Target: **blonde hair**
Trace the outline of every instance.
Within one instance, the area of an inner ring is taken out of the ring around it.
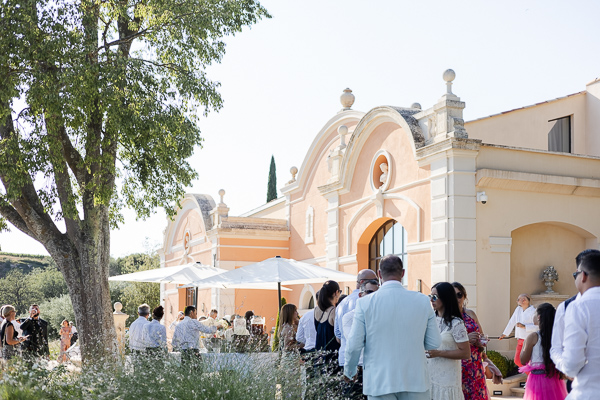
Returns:
[[[6,305],[2,307],[2,316],[6,318],[11,312],[16,311],[15,308],[11,305]]]

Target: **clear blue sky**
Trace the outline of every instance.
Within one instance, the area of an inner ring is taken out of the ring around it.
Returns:
[[[197,150],[191,160],[200,177],[187,192],[208,193],[216,199],[220,188],[226,189],[225,201],[235,216],[263,204],[266,198],[268,170],[271,155],[275,156],[279,188],[290,179],[289,167],[300,167],[311,142],[324,123],[340,109],[339,96],[344,88],[351,87],[356,97],[354,109],[366,111],[379,105],[409,106],[416,101],[429,108],[445,91],[442,72],[451,67],[457,74],[453,90],[466,104],[465,119],[469,120],[581,91],[586,83],[600,76],[600,25],[596,22],[600,11],[600,1],[551,1],[429,1],[269,0],[261,2],[273,16],[227,40],[227,53],[222,63],[209,68],[209,75],[220,83],[225,108],[201,120],[204,147]],[[157,209],[157,214],[146,221],[137,221],[133,212],[125,211],[126,223],[111,235],[111,255],[122,256],[162,243],[162,232],[166,225],[165,213]],[[42,246],[13,228],[12,232],[0,234],[0,243],[3,251],[45,254]]]

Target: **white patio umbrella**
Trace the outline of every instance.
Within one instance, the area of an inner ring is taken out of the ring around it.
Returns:
[[[279,289],[281,285],[320,283],[329,280],[340,282],[355,281],[357,276],[354,275],[290,259],[282,258],[278,256],[258,263],[252,264],[193,282],[188,287],[194,286],[200,288],[214,287],[229,288],[234,288],[238,285],[243,285],[265,283],[277,283]],[[279,290],[279,307],[281,307],[281,291]]]
[[[226,270],[214,267],[203,265],[199,263],[191,263],[178,266],[153,269],[127,274],[109,277],[109,281],[124,281],[141,282],[164,283],[187,284],[225,272]]]
[[[140,282],[163,283],[171,283],[183,285],[188,285],[184,287],[195,287],[192,282],[197,281],[226,272],[227,270],[210,266],[203,265],[199,263],[190,263],[182,265],[171,267],[160,268],[121,275],[109,277],[109,281],[125,281]],[[248,283],[250,284],[237,285],[236,288],[241,289],[279,290],[278,286],[273,283]],[[292,290],[287,287],[282,290]]]

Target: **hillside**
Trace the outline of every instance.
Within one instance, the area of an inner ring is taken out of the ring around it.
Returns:
[[[12,269],[18,269],[25,274],[29,273],[35,268],[45,268],[53,263],[53,262],[49,256],[36,255],[20,254],[0,252],[0,278],[5,277],[8,271]]]

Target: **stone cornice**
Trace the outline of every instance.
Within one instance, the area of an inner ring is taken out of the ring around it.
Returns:
[[[439,142],[428,145],[417,150],[416,155],[420,166],[428,165],[431,158],[438,158],[436,156],[442,153],[452,150],[463,150],[471,152],[475,152],[479,151],[482,141],[478,139],[458,138],[450,137]]]

